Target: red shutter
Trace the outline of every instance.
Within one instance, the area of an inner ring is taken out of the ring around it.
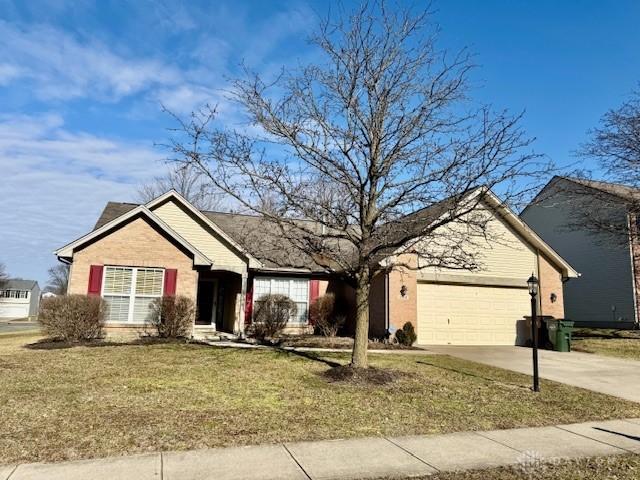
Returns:
[[[310,280],[309,283],[309,320],[313,325],[314,320],[311,316],[311,306],[315,300],[319,297],[319,280]]]
[[[164,296],[176,296],[177,276],[177,269],[166,269],[164,279]]]
[[[253,279],[247,281],[248,285],[247,284],[247,289],[245,297],[245,325],[250,325],[252,317],[253,299]]]
[[[101,292],[102,285],[103,269],[103,265],[91,265],[90,268],[88,284],[88,290],[87,294],[91,296],[100,296]]]

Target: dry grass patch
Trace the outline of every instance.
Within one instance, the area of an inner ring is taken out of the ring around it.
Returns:
[[[348,354],[316,355],[268,350],[225,349],[182,343],[86,346],[53,350],[24,348],[37,337],[17,336],[0,338],[0,404],[2,408],[0,435],[0,463],[64,460],[162,450],[172,450],[317,439],[433,433],[567,423],[606,418],[640,417],[640,405],[543,380],[541,395],[531,393],[527,376],[444,356],[414,354],[370,356],[373,367],[399,372],[390,383],[382,384],[328,381],[323,375],[332,365],[348,363]]]
[[[636,360],[640,360],[640,330],[634,330],[592,329],[577,329],[573,334],[572,349],[576,351]]]
[[[416,480],[525,480],[637,480],[640,476],[640,456],[635,454],[604,457],[598,457],[575,460],[558,461],[551,463],[543,463],[537,462],[533,464],[460,472],[442,473],[425,477],[421,477]],[[387,480],[401,480],[400,478],[386,479]]]

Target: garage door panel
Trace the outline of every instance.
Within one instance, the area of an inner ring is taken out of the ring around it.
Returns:
[[[494,345],[515,345],[517,336],[517,324],[529,311],[529,296],[526,289],[424,283],[418,285],[417,305],[418,309],[418,342],[425,344]]]
[[[27,317],[29,314],[29,305],[19,304],[0,304],[0,318],[18,318]]]

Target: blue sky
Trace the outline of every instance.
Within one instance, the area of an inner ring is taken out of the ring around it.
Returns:
[[[138,185],[165,170],[163,150],[155,145],[166,140],[170,119],[160,111],[160,103],[181,115],[205,103],[219,103],[225,123],[240,123],[239,113],[225,103],[222,92],[228,78],[237,75],[240,60],[261,73],[274,73],[283,65],[312,60],[316,54],[305,41],[316,22],[316,12],[326,13],[326,1],[262,1],[220,0],[207,2],[151,1],[0,1],[0,253],[0,258],[12,275],[46,281],[46,269],[56,261],[51,251],[91,229],[106,200],[135,200]],[[618,105],[640,82],[640,1],[505,1],[439,0],[433,4],[441,30],[440,47],[454,50],[467,46],[476,56],[473,99],[516,112],[527,111],[522,126],[537,140],[534,148],[563,166],[576,162],[573,152],[607,109]]]

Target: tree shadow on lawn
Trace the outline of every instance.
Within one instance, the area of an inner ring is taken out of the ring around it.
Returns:
[[[309,352],[292,350],[274,347],[277,352],[282,353],[288,356],[297,356],[312,361],[321,363],[329,367],[328,369],[317,373],[317,375],[330,383],[334,383],[354,385],[366,387],[388,385],[409,374],[393,369],[386,369],[373,367],[363,368],[354,368],[349,364],[344,364],[337,361],[322,357],[316,352]]]
[[[506,382],[502,381],[492,378],[467,371],[460,369],[439,365],[422,360],[415,361],[418,364],[425,365],[444,370],[456,373],[470,377],[501,385],[512,389],[516,389],[531,390],[530,386],[526,386],[519,383]]]
[[[296,356],[304,358],[310,360],[322,363],[332,368],[341,367],[344,365],[333,360],[322,357],[315,352],[309,352],[293,350],[286,349],[279,347],[273,347],[275,351],[286,355],[287,356]]]

